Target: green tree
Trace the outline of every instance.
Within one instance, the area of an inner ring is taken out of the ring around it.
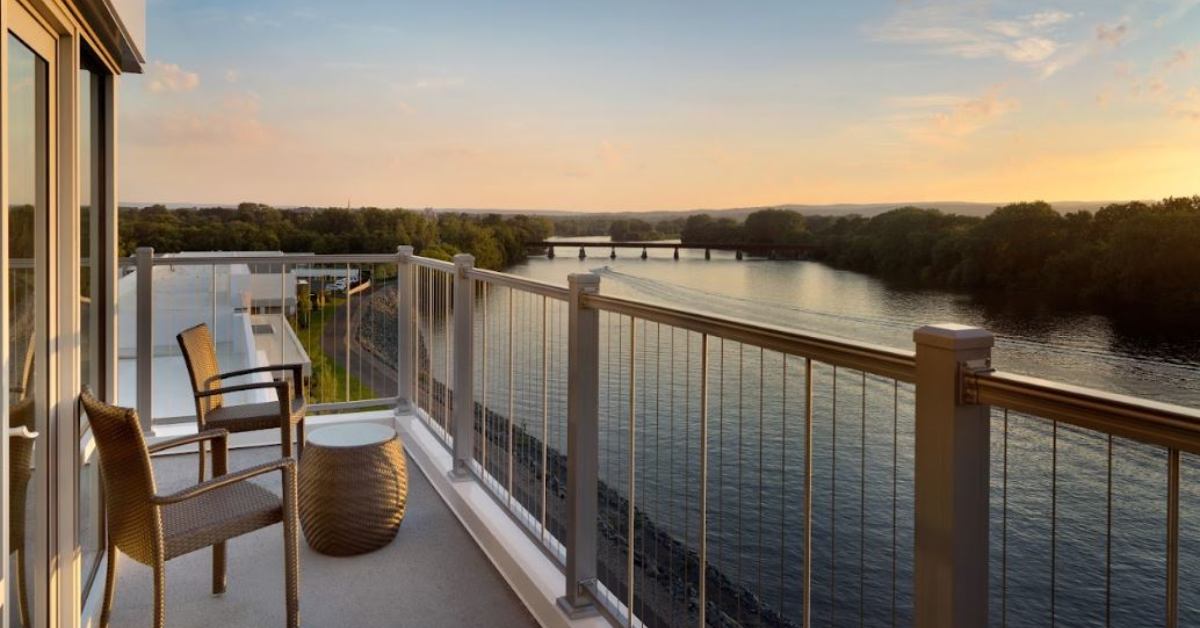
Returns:
[[[799,244],[804,243],[807,233],[804,217],[798,212],[782,209],[765,209],[754,212],[747,216],[744,229],[744,238],[746,242],[757,244]]]

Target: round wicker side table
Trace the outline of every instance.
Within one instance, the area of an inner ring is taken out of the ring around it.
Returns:
[[[327,555],[344,556],[366,553],[387,545],[394,539],[404,516],[407,494],[407,476],[405,458],[394,430],[380,425],[358,424],[320,428],[310,433],[298,468],[299,518],[307,542],[315,550]]]

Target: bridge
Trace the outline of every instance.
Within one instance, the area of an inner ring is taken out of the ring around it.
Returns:
[[[648,259],[648,249],[674,249],[674,259],[679,259],[679,249],[705,250],[705,259],[711,259],[711,251],[733,251],[739,261],[747,255],[772,259],[800,259],[809,257],[813,253],[819,251],[820,247],[808,244],[730,243],[703,242],[699,243],[665,242],[616,242],[594,241],[536,241],[525,243],[528,249],[545,250],[548,258],[556,258],[555,247],[569,248],[578,247],[578,258],[587,259],[587,248],[610,248],[610,259],[617,258],[617,249],[641,249],[641,259]]]

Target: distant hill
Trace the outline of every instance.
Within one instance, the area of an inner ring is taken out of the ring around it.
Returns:
[[[951,202],[909,202],[842,204],[789,204],[719,209],[701,208],[684,210],[640,211],[586,211],[454,208],[434,208],[440,212],[519,214],[539,215],[548,217],[585,216],[600,218],[622,218],[635,217],[645,220],[661,220],[696,214],[704,214],[739,219],[759,210],[769,208],[783,208],[809,215],[839,216],[856,214],[864,216],[872,216],[902,207],[911,206],[937,209],[950,213],[973,216],[984,216],[1005,203]],[[1083,210],[1094,211],[1104,206],[1118,201],[1058,201],[1050,203],[1060,212],[1071,212]]]
[[[526,209],[456,208],[431,208],[436,212],[447,212],[473,214],[495,214],[508,215],[521,214],[554,217],[586,216],[597,218],[626,218],[633,217],[652,221],[675,218],[696,214],[703,214],[740,219],[753,212],[770,207],[790,209],[806,215],[836,216],[857,214],[864,216],[872,216],[901,207],[912,206],[937,209],[950,213],[973,216],[985,216],[1005,202],[991,203],[946,201],[948,202],[908,202],[841,204],[790,204],[719,209],[715,208],[700,208],[684,210],[618,211],[594,211]],[[1111,203],[1125,201],[1052,201],[1053,208],[1061,212],[1070,212],[1084,210],[1093,211]],[[200,207],[236,208],[237,204],[176,203],[160,203],[171,209],[186,209]],[[146,207],[155,203],[122,202],[121,207]],[[301,205],[275,206],[281,209],[308,210],[314,207]],[[430,208],[405,208],[413,210],[425,210]]]

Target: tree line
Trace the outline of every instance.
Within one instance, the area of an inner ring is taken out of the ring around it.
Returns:
[[[927,286],[978,292],[1026,293],[1066,306],[1095,308],[1116,314],[1196,321],[1200,311],[1200,196],[1148,202],[1114,203],[1096,210],[1061,213],[1045,202],[1029,202],[1004,205],[982,218],[949,214],[933,209],[905,207],[871,217],[809,217],[805,222],[817,258],[838,267]]]
[[[1095,211],[1059,212],[1046,202],[1021,202],[998,207],[985,217],[971,217],[918,207],[903,207],[874,216],[805,216],[787,209],[765,209],[749,214],[744,222],[705,215],[688,216],[680,233],[683,243],[812,244],[812,257],[830,265],[923,287],[944,288],[976,293],[1024,293],[1061,306],[1091,308],[1116,314],[1178,320],[1200,320],[1200,195],[1149,202],[1112,203]]]
[[[559,216],[552,219],[555,234],[562,237],[608,236],[615,242],[650,241],[669,239],[679,237],[686,219],[681,217],[668,219],[652,220],[633,218],[614,218],[605,216],[593,217],[567,217]]]
[[[159,252],[222,250],[270,250],[318,253],[390,253],[399,244],[412,244],[418,254],[447,260],[456,252],[471,252],[480,267],[500,270],[525,258],[527,243],[557,235],[610,235],[619,240],[641,240],[676,232],[684,243],[811,244],[814,258],[834,266],[921,286],[981,293],[1027,293],[1045,301],[1117,313],[1200,320],[1200,195],[1149,202],[1114,203],[1096,210],[1061,213],[1045,202],[1016,203],[999,207],[985,217],[964,216],[920,207],[904,207],[873,216],[807,216],[785,209],[760,209],[740,221],[701,214],[654,223],[637,219],[478,215],[371,208],[278,209],[246,202],[238,207],[173,210],[160,206],[121,209],[120,254],[129,256],[138,246],[152,246]]]
[[[708,243],[715,244],[809,244],[811,240],[804,217],[796,211],[770,208],[756,211],[748,215],[742,223],[730,218],[715,218],[706,214],[694,215],[687,218],[681,231],[681,241],[686,244]]]
[[[236,208],[169,209],[161,205],[121,209],[119,223],[121,255],[131,255],[137,247],[150,246],[158,253],[189,251],[272,251],[321,254],[394,253],[399,244],[411,244],[418,255],[447,260],[458,252],[474,254],[477,267],[500,270],[526,258],[526,242],[546,239],[553,234],[554,225],[547,218],[526,216],[479,215],[375,208],[348,209],[340,208],[280,209],[253,203],[243,203]]]

